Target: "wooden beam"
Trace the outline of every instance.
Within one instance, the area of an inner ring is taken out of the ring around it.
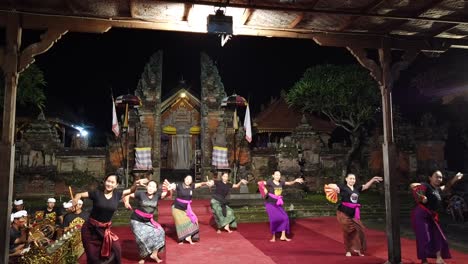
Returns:
[[[410,16],[414,17],[418,17],[424,13],[425,12],[433,8],[445,0],[432,0],[430,3],[419,10],[415,13]],[[399,21],[395,21],[390,24],[391,25],[386,25],[385,28],[387,29],[386,32],[390,32],[403,25],[409,21],[413,21],[412,20],[404,21],[405,20],[401,20]],[[427,22],[429,21],[424,21]],[[434,22],[436,21],[431,21]]]
[[[300,12],[302,13],[299,13],[293,21],[289,24],[288,28],[291,29],[295,28],[302,20],[303,19],[305,14],[303,13],[305,12]]]
[[[442,52],[447,50],[454,45],[460,44],[464,46],[468,43],[462,44],[453,39],[454,43],[447,39],[443,39],[411,38],[400,37],[400,38],[395,37],[371,36],[364,36],[362,35],[358,36],[326,34],[313,34],[313,38],[316,43],[323,46],[348,47],[371,48],[375,48],[377,49],[382,47],[384,42],[388,43],[392,49],[405,50],[420,50],[425,51],[429,50]],[[466,40],[460,40],[463,42]]]
[[[184,21],[188,21],[189,16],[192,9],[194,5],[192,4],[184,4],[184,12],[181,20]]]
[[[430,34],[423,34],[425,35],[432,36],[434,37],[438,35],[454,28],[458,26],[459,25],[453,24],[448,24],[443,26],[442,26],[436,30],[432,30],[428,32]]]
[[[390,48],[403,50],[414,49],[425,51],[443,52],[452,47],[459,48],[468,48],[468,39],[460,39],[426,38],[419,36],[415,37],[409,36],[381,36],[373,34],[358,33],[313,32],[303,29],[269,28],[257,26],[238,26],[234,28],[234,35],[241,35],[274,37],[297,38],[312,39],[317,43],[323,46],[350,47],[348,46],[380,49],[384,40],[390,44]],[[54,28],[59,24],[62,28],[66,28],[71,32],[81,32],[100,33],[105,32],[112,27],[174,31],[200,33],[206,33],[206,27],[200,27],[192,26],[187,22],[181,21],[174,23],[134,20],[86,18],[62,16],[22,14],[21,18],[23,28],[30,29],[41,29]],[[0,23],[8,13],[0,12]]]
[[[391,72],[392,82],[394,83],[399,80],[400,75],[402,71],[407,69],[416,58],[419,55],[420,51],[418,50],[405,50],[402,56],[401,55],[401,60],[393,64],[391,68]]]
[[[246,2],[221,2],[205,0],[165,0],[160,2],[179,3],[190,3],[196,5],[216,6],[240,8],[251,8],[255,10],[265,10],[291,12],[303,12],[313,14],[335,15],[339,15],[357,17],[366,17],[408,21],[421,21],[445,23],[464,24],[468,24],[468,19],[449,19],[422,17],[403,15],[397,15],[373,13],[363,13],[339,9],[315,9],[313,5],[310,3],[282,4],[278,2],[268,2],[256,3],[252,1]],[[437,1],[444,1],[442,0],[434,0]]]
[[[367,57],[367,52],[364,48],[354,47],[347,47],[348,51],[352,54],[361,65],[370,71],[370,74],[378,83],[381,87],[383,84],[382,75],[382,71],[380,67],[375,61]]]
[[[46,30],[50,28],[66,28],[70,31],[76,32],[97,33],[104,33],[108,31],[112,26],[112,20],[108,19],[92,19],[73,16],[66,16],[44,15],[21,14],[22,28],[27,29]],[[0,16],[4,15],[4,13],[0,12]]]
[[[250,8],[245,8],[242,17],[240,20],[240,25],[246,25],[249,21],[254,11],[254,9]]]
[[[1,263],[8,263],[9,259],[10,221],[9,217],[12,209],[13,183],[14,180],[15,132],[16,99],[18,79],[18,57],[21,44],[22,30],[20,26],[20,15],[13,13],[9,13],[6,18],[7,23],[6,28],[6,43],[4,51],[4,63],[1,65],[3,69],[5,84],[3,115],[3,124],[0,145],[0,241]]]
[[[129,0],[129,7],[130,17],[133,18],[137,17],[138,13],[137,14],[137,9],[134,4],[135,0]]]
[[[379,56],[380,66],[382,70],[382,84],[380,88],[382,96],[382,104],[383,124],[384,138],[382,146],[383,154],[384,176],[385,199],[386,219],[386,230],[388,250],[388,259],[386,263],[391,264],[397,264],[401,263],[400,220],[400,215],[398,193],[398,178],[396,172],[396,150],[394,142],[393,129],[392,102],[392,96],[393,80],[391,68],[391,62],[392,58],[390,49],[385,47],[378,50]]]
[[[163,3],[166,2],[170,3],[191,4],[195,5],[216,6],[239,8],[259,10],[281,11],[286,12],[302,12],[310,14],[337,15],[336,16],[364,17],[403,21],[401,22],[406,24],[406,21],[419,21],[437,23],[460,24],[468,25],[468,18],[440,18],[420,17],[412,15],[397,15],[373,13],[363,13],[339,9],[319,9],[311,8],[309,4],[305,3],[301,4],[291,4],[287,5],[273,2],[253,3],[255,2],[244,3],[234,2],[224,3],[206,0],[166,0],[164,1],[154,1]],[[11,11],[11,9],[4,9],[0,12],[17,12],[19,11]],[[24,14],[36,14],[41,15],[41,13],[23,12],[19,12]],[[79,15],[91,18],[93,16],[84,13]],[[439,2],[443,0],[435,0]]]
[[[386,0],[375,0],[361,10],[358,12],[362,13],[366,13],[372,10],[382,4]],[[353,22],[354,22],[360,18],[359,16],[354,16],[347,20],[345,24],[344,24],[336,31],[343,31],[350,27],[351,26]]]
[[[5,56],[4,51],[5,53],[5,49],[4,48],[0,46],[0,69],[4,63]]]
[[[35,61],[34,57],[45,52],[51,48],[55,42],[57,42],[62,36],[68,32],[68,30],[60,28],[50,28],[45,34],[41,35],[41,41],[30,45],[25,49],[21,53],[18,71],[20,73],[23,71],[31,64]]]

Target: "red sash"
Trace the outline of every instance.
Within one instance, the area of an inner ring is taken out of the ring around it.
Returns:
[[[119,239],[117,235],[112,232],[111,232],[110,228],[112,224],[112,222],[110,221],[106,223],[103,223],[96,220],[92,218],[89,218],[88,220],[90,224],[96,227],[102,228],[106,229],[104,231],[103,243],[101,249],[101,256],[104,257],[109,257],[110,255],[113,241],[117,241]]]

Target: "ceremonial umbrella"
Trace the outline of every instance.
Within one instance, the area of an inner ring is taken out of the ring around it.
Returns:
[[[239,95],[235,94],[230,95],[222,99],[221,103],[221,107],[230,107],[234,108],[241,107],[246,107],[247,105],[247,100],[243,97]]]
[[[248,104],[247,100],[243,97],[234,93],[235,94],[233,94],[222,99],[221,103],[221,107],[235,109],[234,114],[233,122],[234,130],[233,144],[234,152],[234,159],[233,178],[235,182],[237,182],[237,178],[238,162],[236,155],[236,149],[237,145],[236,141],[237,127],[237,108],[240,107],[244,108],[248,106]]]
[[[130,94],[125,94],[127,95],[122,95],[117,97],[115,101],[116,106],[122,108],[129,106],[127,107],[132,107],[137,108],[141,106],[142,104],[141,100],[138,96]]]
[[[124,108],[125,110],[125,114],[123,126],[123,131],[127,131],[126,142],[126,153],[125,158],[126,162],[125,179],[125,186],[128,187],[128,183],[129,175],[128,170],[129,172],[129,159],[128,161],[129,153],[129,147],[128,130],[129,122],[128,124],[129,109],[135,109],[141,106],[142,105],[142,101],[141,100],[138,96],[130,94],[125,94],[127,95],[122,95],[117,97],[115,100],[115,105],[120,108]]]

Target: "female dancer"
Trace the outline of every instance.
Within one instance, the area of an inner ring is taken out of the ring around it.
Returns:
[[[269,218],[270,224],[270,230],[273,235],[270,242],[276,242],[276,233],[281,232],[280,241],[291,241],[291,239],[287,238],[286,234],[290,232],[289,222],[289,218],[283,207],[282,190],[285,185],[292,185],[296,183],[303,183],[303,179],[299,178],[288,182],[281,180],[281,174],[279,171],[275,171],[272,176],[272,179],[266,181],[262,181],[258,182],[260,192],[265,199],[266,197],[265,207]]]
[[[118,238],[110,229],[112,223],[111,220],[114,213],[117,209],[119,203],[122,197],[135,192],[137,186],[146,186],[148,179],[141,179],[135,182],[131,188],[122,191],[116,189],[120,181],[120,176],[113,174],[109,174],[104,180],[104,185],[102,189],[97,189],[92,191],[77,193],[74,198],[73,205],[76,206],[81,198],[90,198],[93,202],[93,206],[88,219],[81,228],[82,242],[86,255],[88,264],[94,264],[101,263],[105,260],[108,263],[121,263],[121,250],[120,243],[117,242]]]
[[[213,182],[211,181],[198,183],[194,183],[191,175],[187,175],[182,183],[170,183],[165,179],[164,184],[169,191],[176,190],[177,196],[172,207],[172,213],[175,223],[176,230],[179,244],[183,244],[184,240],[191,244],[195,244],[193,242],[199,240],[199,230],[198,219],[192,210],[191,206],[193,190],[202,186],[212,186]]]
[[[137,192],[124,197],[124,202],[127,209],[133,209],[129,203],[129,198],[132,197],[138,201],[138,207],[133,212],[131,216],[131,228],[138,246],[141,259],[138,263],[141,264],[145,264],[145,258],[149,256],[152,259],[158,263],[162,262],[157,253],[165,246],[165,234],[164,230],[159,223],[158,223],[153,219],[153,215],[157,208],[158,200],[166,196],[167,192],[157,192],[157,183],[151,179],[147,185],[146,192]]]
[[[451,179],[447,185],[441,185],[443,178],[441,171],[437,170],[430,175],[428,182],[417,183],[413,183],[410,185],[417,203],[417,206],[413,209],[411,217],[412,226],[416,236],[417,253],[418,259],[421,259],[421,263],[426,264],[428,263],[427,258],[436,258],[436,264],[445,264],[444,259],[449,259],[451,257],[446,238],[439,224],[438,214],[436,212],[441,205],[441,193],[449,190],[453,184],[463,178],[463,174],[458,173]]]
[[[360,256],[364,256],[362,252],[366,251],[366,240],[364,231],[364,227],[360,220],[360,208],[361,206],[358,202],[360,192],[362,192],[370,188],[373,183],[380,183],[384,178],[376,176],[369,180],[366,184],[355,187],[356,177],[354,174],[348,174],[345,179],[346,183],[345,185],[328,184],[328,187],[332,188],[336,192],[340,194],[341,201],[337,210],[337,221],[341,224],[342,228],[345,247],[347,257],[352,256],[352,252]]]
[[[223,173],[221,177],[221,181],[213,181],[216,188],[214,193],[210,202],[211,206],[215,219],[218,228],[217,233],[221,233],[222,228],[231,234],[230,226],[232,228],[237,228],[236,218],[235,218],[233,210],[228,206],[228,202],[226,198],[232,188],[239,188],[241,184],[247,184],[247,181],[243,179],[236,184],[233,184],[227,181],[229,177],[228,173]]]

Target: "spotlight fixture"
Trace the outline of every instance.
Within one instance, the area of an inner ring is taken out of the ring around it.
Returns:
[[[226,42],[230,39],[233,33],[233,20],[232,16],[226,16],[224,12],[225,11],[220,8],[218,9],[217,9],[214,15],[208,15],[207,20],[207,32],[211,34],[217,34],[220,36],[221,40],[221,46],[224,46]]]
[[[221,9],[217,9],[214,15],[208,15],[207,22],[207,29],[208,33],[231,35],[233,34],[233,20],[232,16],[227,16],[225,15],[223,10]]]

